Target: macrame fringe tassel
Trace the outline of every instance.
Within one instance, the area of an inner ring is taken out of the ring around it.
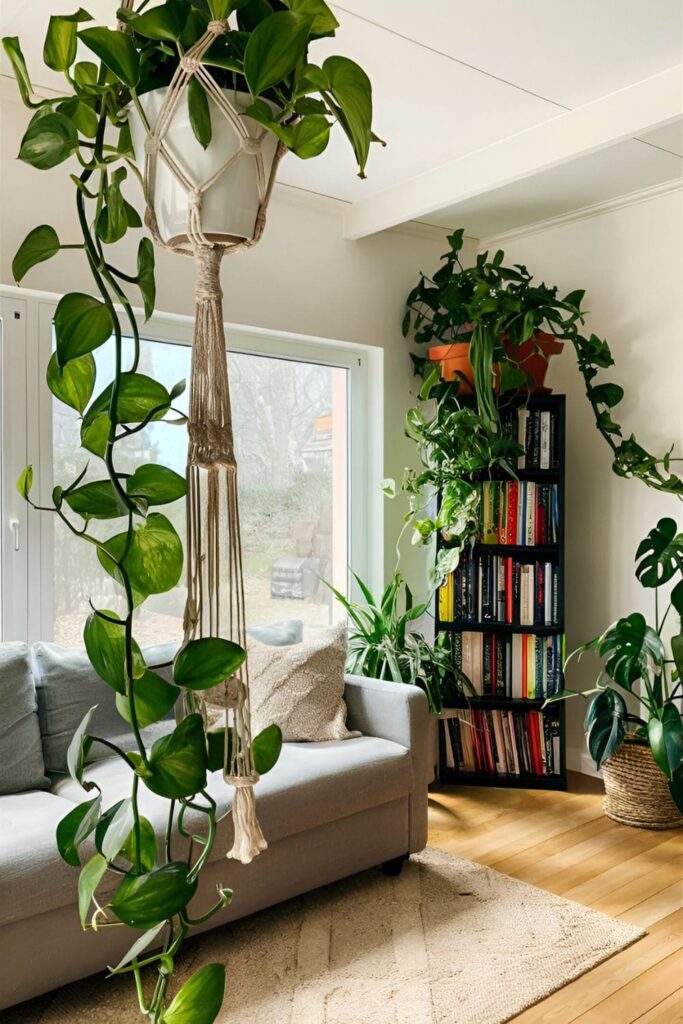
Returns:
[[[232,818],[234,830],[234,841],[233,846],[227,854],[228,858],[237,860],[244,864],[248,864],[260,853],[267,849],[268,844],[264,837],[257,818],[255,797],[251,781],[241,777],[232,777],[228,776],[225,780],[235,787],[232,810]]]

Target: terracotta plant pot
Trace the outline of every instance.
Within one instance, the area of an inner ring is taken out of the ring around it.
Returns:
[[[683,816],[672,799],[666,779],[656,764],[647,745],[626,740],[604,764],[602,770],[605,787],[604,810],[608,817],[622,824],[649,829],[667,829],[683,826]]]
[[[430,360],[441,364],[441,376],[444,381],[460,380],[460,394],[470,394],[474,393],[473,380],[473,371],[469,357],[469,342],[457,342],[444,345],[434,346],[428,350],[428,356]]]
[[[520,367],[526,375],[533,380],[533,391],[537,393],[551,393],[551,389],[544,387],[549,358],[562,352],[564,343],[552,335],[538,331],[532,337],[520,345],[512,345],[507,337],[503,337],[503,342],[512,362]]]

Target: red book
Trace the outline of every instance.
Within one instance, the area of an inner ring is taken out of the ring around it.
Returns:
[[[534,769],[534,773],[538,775],[542,775],[542,760],[540,746],[540,737],[538,727],[538,720],[535,714],[528,714],[528,727],[532,743],[532,752]]]
[[[517,533],[518,503],[518,488],[519,486],[517,481],[511,481],[508,486],[507,521],[506,535],[508,544],[514,545],[516,543]]]
[[[513,622],[513,559],[507,556],[505,568],[505,594],[506,622],[510,624]]]
[[[522,672],[522,697],[527,698],[527,651],[526,634],[522,634],[521,650],[522,664],[521,668]]]
[[[548,539],[547,533],[546,510],[546,504],[548,490],[547,487],[537,488],[536,537],[536,544],[542,545],[547,543]]]

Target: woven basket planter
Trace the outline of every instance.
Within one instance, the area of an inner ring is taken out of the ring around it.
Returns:
[[[602,770],[605,787],[604,811],[609,818],[626,825],[651,829],[665,829],[683,826],[683,816],[672,799],[666,779],[654,761],[649,747],[641,744],[625,741],[605,763]]]

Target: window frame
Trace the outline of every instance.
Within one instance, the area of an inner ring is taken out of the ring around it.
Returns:
[[[11,393],[25,396],[22,417],[20,400],[2,404],[4,424],[0,424],[0,439],[18,439],[10,458],[2,447],[3,478],[2,485],[3,544],[0,553],[0,608],[9,611],[1,616],[2,639],[39,640],[53,637],[53,527],[47,515],[30,514],[13,484],[25,464],[34,465],[34,492],[37,500],[49,499],[53,485],[52,448],[52,396],[45,382],[45,368],[52,352],[52,322],[59,295],[0,286],[0,312],[22,303],[24,367],[14,357],[11,362],[0,352],[0,380]],[[376,347],[226,322],[227,351],[339,367],[348,371],[347,413],[348,488],[347,526],[350,566],[376,590],[383,582],[383,500],[381,490],[383,451],[382,351]],[[140,334],[144,340],[191,345],[194,319],[184,315],[156,313],[146,323],[138,316]],[[22,602],[8,599],[10,577],[3,571],[8,540],[8,520],[18,514],[21,521],[22,570],[11,575],[12,586],[17,586],[17,575],[23,576]],[[23,388],[17,390],[23,372]]]

